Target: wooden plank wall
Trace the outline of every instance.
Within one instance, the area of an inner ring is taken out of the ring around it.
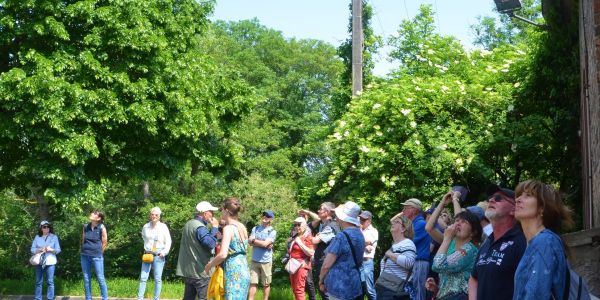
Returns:
[[[584,228],[587,229],[600,227],[600,96],[599,89],[600,75],[598,66],[600,62],[600,0],[581,0],[579,8],[580,59],[581,65],[581,129],[582,151],[583,192],[584,202]]]

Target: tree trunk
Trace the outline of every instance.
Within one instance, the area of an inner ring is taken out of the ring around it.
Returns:
[[[31,198],[35,200],[37,203],[37,215],[40,219],[38,220],[48,220],[49,216],[49,206],[47,200],[44,195],[44,193],[45,189],[41,187],[37,186],[38,187],[29,187],[29,189],[31,193]]]
[[[144,199],[145,200],[149,199],[151,195],[150,192],[150,188],[149,183],[148,181],[144,181],[142,185],[142,188]]]

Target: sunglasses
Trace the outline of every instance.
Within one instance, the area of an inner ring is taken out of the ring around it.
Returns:
[[[496,194],[494,195],[488,199],[488,202],[493,200],[495,202],[499,202],[506,201],[512,204],[515,204],[515,201],[509,198],[503,196],[499,194]]]
[[[45,225],[44,225],[40,227],[44,229],[45,228],[49,228],[49,226]]]
[[[294,223],[293,227],[294,226],[295,227],[299,227],[303,224],[298,223]]]

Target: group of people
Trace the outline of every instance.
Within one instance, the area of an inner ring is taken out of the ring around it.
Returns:
[[[437,299],[443,300],[468,299],[562,299],[566,283],[568,247],[557,233],[572,223],[570,211],[563,203],[559,194],[552,186],[536,180],[529,180],[519,184],[515,191],[494,185],[487,189],[487,200],[462,209],[468,191],[462,187],[455,187],[443,196],[437,205],[424,212],[421,200],[412,198],[402,202],[403,210],[390,219],[391,247],[383,253],[377,280],[375,280],[374,260],[380,233],[371,225],[373,214],[351,201],[337,206],[330,202],[322,203],[316,213],[304,209],[299,211],[289,235],[284,259],[295,299],[316,299],[317,291],[322,299],[409,299],[414,300]],[[210,277],[215,267],[222,266],[224,274],[224,300],[254,300],[259,284],[263,286],[263,298],[268,299],[272,280],[273,248],[278,232],[271,226],[275,216],[272,210],[262,211],[261,222],[250,231],[238,220],[242,205],[237,198],[228,197],[218,209],[205,200],[196,205],[196,215],[185,224],[181,238],[176,273],[185,282],[183,300],[207,299]],[[151,270],[155,281],[154,300],[160,297],[162,271],[172,243],[169,230],[160,220],[161,208],[155,207],[150,210],[150,221],[141,228],[145,252],[154,256],[152,262],[142,262],[138,299],[143,299]],[[82,227],[81,261],[86,299],[91,299],[91,268],[95,270],[103,300],[109,298],[103,271],[103,253],[107,244],[107,234],[102,211],[95,210],[89,215],[90,223]],[[47,299],[54,299],[53,273],[60,245],[50,223],[43,220],[31,248],[32,254],[44,253],[46,263],[36,266],[35,299],[41,300],[43,276],[47,277]],[[253,246],[250,267],[246,258],[248,246]],[[220,221],[213,215],[220,210]],[[452,203],[453,215],[447,208]]]

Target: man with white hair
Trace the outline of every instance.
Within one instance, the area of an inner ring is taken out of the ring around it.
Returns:
[[[184,226],[180,244],[179,255],[176,271],[176,275],[184,277],[184,300],[195,300],[197,296],[201,300],[206,300],[208,287],[210,280],[210,275],[203,271],[205,266],[209,261],[214,252],[217,242],[218,227],[219,223],[217,219],[213,217],[213,212],[219,209],[213,206],[207,201],[203,201],[197,204],[196,209],[197,213],[195,217],[187,222]],[[209,222],[211,226],[208,229]]]
[[[317,214],[308,210],[302,210],[298,213],[309,215],[314,221],[308,223],[308,227],[314,235],[312,242],[315,247],[313,266],[313,280],[318,279],[325,256],[325,250],[336,235],[341,229],[334,219],[334,213],[335,205],[331,202],[325,202],[321,204]],[[323,300],[329,300],[328,294],[318,289],[320,295]]]

